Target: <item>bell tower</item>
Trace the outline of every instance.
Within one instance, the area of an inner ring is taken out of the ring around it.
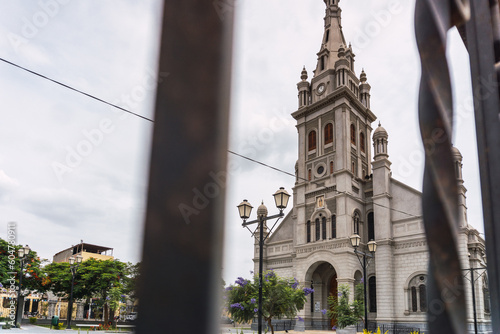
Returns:
[[[347,237],[353,233],[353,217],[356,206],[355,202],[365,198],[364,184],[370,180],[371,170],[371,145],[372,129],[371,124],[377,117],[370,111],[370,86],[363,70],[358,78],[355,71],[355,55],[351,45],[347,44],[342,30],[339,0],[324,0],[326,7],[324,21],[324,31],[317,57],[316,67],[312,72],[312,78],[308,82],[308,73],[305,67],[301,70],[298,85],[298,109],[291,114],[297,122],[299,155],[296,167],[297,179],[294,191],[295,206],[293,211],[297,216],[297,244],[309,243],[317,236],[331,238]],[[328,214],[326,224],[322,222],[319,231],[315,225],[318,210],[322,210],[321,218]],[[365,210],[361,208],[357,212],[363,216]],[[335,218],[335,227],[331,222]],[[350,200],[354,203],[346,205]]]

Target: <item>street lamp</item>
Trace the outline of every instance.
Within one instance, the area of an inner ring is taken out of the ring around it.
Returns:
[[[76,274],[77,269],[78,267],[81,263],[83,259],[82,255],[78,254],[76,257],[76,265],[74,256],[69,258],[70,269],[72,274],[71,289],[70,298],[68,306],[67,325],[67,329],[71,329],[72,305],[73,307],[73,293],[74,281]]]
[[[367,307],[367,283],[366,268],[368,264],[366,257],[373,258],[376,250],[377,246],[376,242],[372,240],[367,243],[368,251],[369,249],[370,254],[362,252],[357,249],[359,247],[361,238],[358,234],[353,234],[350,238],[351,244],[354,248],[354,251],[359,261],[363,268],[364,298],[364,322],[364,326],[368,331]],[[361,256],[363,260],[362,262],[360,256]]]
[[[18,249],[18,255],[20,263],[19,287],[17,295],[17,303],[15,319],[16,319],[16,326],[17,328],[17,323],[19,323],[19,327],[21,326],[22,316],[22,310],[21,313],[21,319],[17,318],[19,317],[19,310],[21,306],[20,303],[21,292],[22,288],[23,270],[24,263],[28,254],[29,254],[30,250],[29,246],[27,245]]]
[[[259,217],[255,220],[247,222],[246,220],[250,217],[251,210],[253,208],[247,200],[245,200],[237,206],[239,211],[240,216],[243,220],[242,226],[248,228],[248,225],[259,223],[259,292],[258,315],[258,334],[262,334],[262,283],[263,279],[262,275],[263,267],[263,254],[264,236],[263,234],[264,222],[271,219],[284,217],[283,211],[287,206],[290,196],[282,186],[273,196],[275,201],[276,207],[280,210],[279,214],[271,216],[267,216],[267,209],[262,203],[257,213]]]

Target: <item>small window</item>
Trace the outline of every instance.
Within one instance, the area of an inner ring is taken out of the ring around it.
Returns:
[[[420,302],[420,311],[422,312],[426,312],[427,310],[427,300],[426,287],[425,285],[421,285],[419,286]]]
[[[326,238],[326,225],[327,227],[326,222],[326,217],[322,217],[322,239],[325,240]]]
[[[312,172],[310,168],[308,171],[308,181],[311,181],[312,179]]]
[[[374,221],[374,213],[372,212],[370,212],[367,217],[368,223],[368,241],[375,240]]]
[[[329,41],[329,30],[326,31],[325,43]]]
[[[320,223],[318,217],[315,221],[315,241],[320,240]]]
[[[369,296],[369,311],[372,312],[377,312],[376,292],[376,278],[375,276],[371,276],[368,282],[369,290],[368,288]]]
[[[363,152],[365,152],[365,137],[363,132],[361,132],[360,135],[360,150]]]
[[[327,144],[332,143],[333,141],[333,125],[330,123],[329,123],[325,126],[324,131],[324,143]]]
[[[308,136],[308,150],[311,151],[316,149],[316,130],[315,132],[314,130],[310,132]]]
[[[330,163],[330,174],[333,174],[334,170],[334,163],[332,160]]]
[[[354,124],[351,124],[350,129],[350,133],[351,143],[354,145],[356,145],[356,130]]]
[[[412,311],[415,312],[417,312],[418,308],[417,299],[417,292],[416,287],[412,287],[411,290]]]
[[[320,59],[320,70],[324,70],[325,66],[325,60],[324,58],[326,57],[322,56]]]
[[[307,221],[306,227],[307,243],[311,242],[311,222],[309,221]]]
[[[332,234],[332,238],[336,238],[336,231],[337,233],[336,224],[336,215],[332,215],[331,220]]]

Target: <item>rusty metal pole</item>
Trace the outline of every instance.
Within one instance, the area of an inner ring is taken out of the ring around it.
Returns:
[[[226,168],[232,32],[234,2],[229,0],[185,0],[181,1],[165,0],[164,5],[158,73],[169,75],[157,87],[156,105],[150,162],[149,184],[139,291],[139,302],[137,334],[163,333],[190,333],[205,334],[217,332],[220,319],[219,294],[222,290],[221,276]]]

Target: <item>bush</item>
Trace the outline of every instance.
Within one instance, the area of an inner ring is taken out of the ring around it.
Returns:
[[[29,318],[30,324],[36,324],[37,320],[37,318],[35,317],[31,317]]]
[[[336,318],[338,328],[341,329],[351,325],[355,325],[362,319],[363,315],[364,305],[362,297],[363,295],[363,286],[359,283],[355,290],[355,297],[353,302],[349,304],[349,298],[350,290],[348,285],[343,284],[338,286],[338,296],[328,296],[328,304],[329,308],[327,312],[329,318]]]
[[[0,322],[4,322],[7,324],[2,326],[2,329],[10,329],[12,327],[11,323],[11,319],[7,317],[0,317]]]

